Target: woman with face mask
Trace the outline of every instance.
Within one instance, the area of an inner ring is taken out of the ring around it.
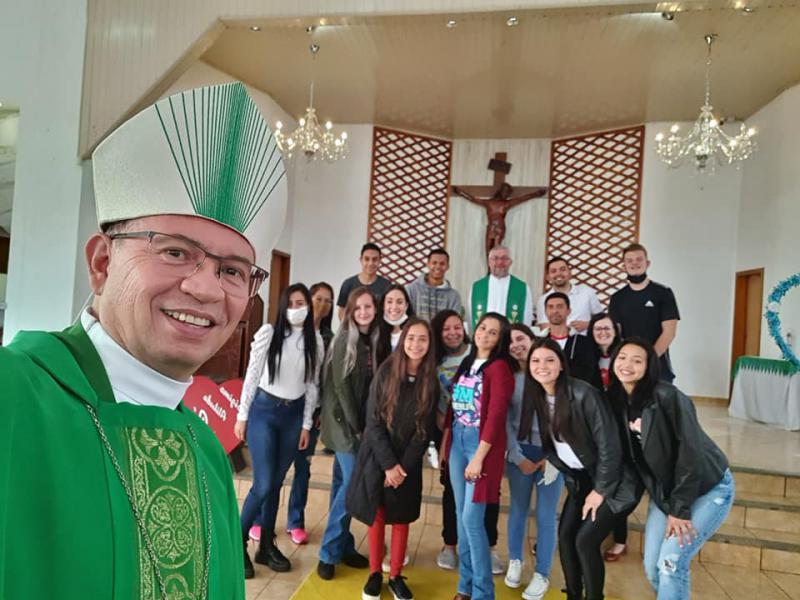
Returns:
[[[611,360],[612,369],[610,395],[617,407],[630,457],[650,496],[650,501],[644,536],[644,569],[658,600],[685,600],[690,598],[690,563],[705,543],[721,526],[730,512],[735,497],[735,485],[726,456],[703,430],[698,421],[693,401],[671,384],[659,380],[660,374],[659,358],[652,344],[642,338],[628,338],[621,343]]]
[[[413,595],[406,585],[402,573],[410,524],[419,518],[423,484],[423,457],[435,425],[435,409],[439,392],[429,325],[421,319],[411,318],[403,331],[398,348],[379,369],[371,386],[367,409],[367,423],[347,495],[347,508],[353,516],[369,526],[368,535],[370,574],[362,594],[363,600],[380,600],[383,581],[382,564],[384,557],[385,525],[391,524],[392,533],[388,587],[396,600],[413,600]]]
[[[381,298],[378,307],[378,314],[380,318],[378,325],[379,335],[377,354],[378,366],[383,362],[397,346],[404,325],[410,316],[414,316],[414,312],[410,302],[410,298],[404,286],[397,284],[392,284]]]
[[[511,329],[510,355],[517,361],[518,369],[515,373],[515,386],[507,421],[508,447],[506,471],[511,499],[508,520],[508,551],[509,561],[504,583],[511,588],[519,588],[522,580],[523,549],[529,518],[532,493],[536,489],[536,562],[534,574],[522,595],[524,600],[542,600],[549,587],[550,574],[557,541],[557,509],[563,486],[563,476],[554,471],[551,476],[545,477],[547,465],[537,418],[523,419],[522,410],[526,375],[528,371],[528,357],[535,338],[532,331],[525,324],[512,324]],[[526,421],[526,428],[521,430],[520,423]]]
[[[308,537],[305,527],[305,508],[307,503],[311,461],[315,451],[319,433],[319,420],[321,409],[318,405],[313,416],[313,424],[310,434],[310,440],[308,445],[305,449],[297,451],[294,462],[294,473],[290,495],[287,507],[287,523],[286,530],[293,543],[300,545],[307,543]],[[312,285],[310,289],[315,330],[320,334],[326,353],[333,335],[331,325],[334,294],[332,287],[324,281]],[[320,396],[322,395],[322,381],[319,381]]]
[[[241,521],[243,536],[246,545],[248,531],[259,517],[262,529],[255,561],[279,572],[289,571],[292,565],[275,544],[275,523],[278,509],[280,488],[298,449],[303,450],[308,446],[318,397],[319,372],[323,357],[323,345],[319,334],[315,331],[309,290],[302,284],[292,284],[280,296],[278,313],[274,324],[266,324],[258,330],[253,341],[234,433],[241,440],[246,440],[253,460],[253,484],[242,508]],[[254,576],[254,569],[245,548],[244,558],[246,579]]]

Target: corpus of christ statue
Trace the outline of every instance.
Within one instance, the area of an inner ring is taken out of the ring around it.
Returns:
[[[510,171],[512,164],[506,161],[507,154],[503,152],[497,152],[494,159],[490,159],[488,169],[494,172],[494,181],[492,186],[451,186],[452,194],[460,196],[486,209],[488,222],[485,239],[485,250],[487,257],[490,250],[495,246],[502,245],[506,231],[505,217],[510,209],[528,200],[545,196],[548,191],[547,187],[513,187],[505,181],[505,177]]]

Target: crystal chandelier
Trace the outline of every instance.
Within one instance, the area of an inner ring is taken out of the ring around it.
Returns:
[[[687,136],[679,136],[680,128],[678,124],[672,125],[668,137],[660,131],[655,137],[657,155],[671,167],[681,165],[687,157],[691,156],[698,171],[703,173],[707,169],[713,172],[717,165],[730,164],[748,159],[756,149],[754,138],[756,131],[742,123],[738,135],[732,136],[723,131],[720,121],[713,115],[710,96],[711,48],[717,34],[707,34],[704,38],[707,45],[707,54],[705,84],[705,101],[700,110],[700,114]]]
[[[278,146],[286,159],[290,159],[297,154],[302,153],[308,161],[324,160],[328,162],[333,162],[346,157],[347,151],[347,132],[342,132],[337,138],[332,131],[333,125],[329,120],[325,123],[324,128],[320,125],[314,106],[314,74],[313,67],[316,56],[320,49],[318,45],[312,43],[309,48],[312,56],[312,74],[310,88],[310,100],[305,112],[305,116],[299,119],[297,128],[288,135],[283,133],[283,125],[279,120],[276,124],[275,138]]]

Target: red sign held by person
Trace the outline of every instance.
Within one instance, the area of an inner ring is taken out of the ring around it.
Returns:
[[[195,376],[183,399],[183,403],[197,414],[214,432],[228,455],[241,443],[234,434],[234,426],[236,422],[243,383],[241,379],[230,380],[218,385],[206,376]]]

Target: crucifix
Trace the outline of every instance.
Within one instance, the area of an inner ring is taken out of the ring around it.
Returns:
[[[506,231],[505,216],[510,209],[528,200],[545,196],[548,191],[547,187],[513,187],[505,181],[505,177],[510,171],[512,164],[506,161],[507,153],[499,152],[490,160],[487,168],[494,172],[494,181],[492,186],[451,186],[451,193],[462,197],[486,209],[488,221],[485,240],[485,249],[487,257],[490,250],[494,247],[502,244]]]

